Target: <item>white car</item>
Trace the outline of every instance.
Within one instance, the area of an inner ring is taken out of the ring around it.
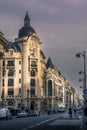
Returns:
[[[5,108],[1,108],[0,111],[0,119],[12,119],[12,115],[10,111],[8,110],[10,109]]]
[[[35,110],[33,110],[35,111],[31,110],[28,112],[29,116],[40,116],[41,113]]]
[[[24,117],[28,117],[28,113],[24,110],[22,110],[17,113],[17,118]]]

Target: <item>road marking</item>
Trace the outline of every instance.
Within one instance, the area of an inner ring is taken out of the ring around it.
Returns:
[[[76,119],[72,120],[57,120],[49,124],[51,126],[61,126],[59,125],[66,126],[80,126],[80,120],[74,120]]]
[[[59,117],[54,117],[56,118],[51,118],[47,120],[41,122],[34,125],[29,126],[28,129],[31,128],[38,126],[47,122],[55,119]]]

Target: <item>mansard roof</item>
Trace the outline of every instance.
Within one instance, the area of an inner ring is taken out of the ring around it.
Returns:
[[[19,46],[15,43],[11,42],[8,43],[8,44],[4,46],[5,51],[8,52],[10,48],[11,49],[14,49],[15,52],[21,52],[21,50]]]

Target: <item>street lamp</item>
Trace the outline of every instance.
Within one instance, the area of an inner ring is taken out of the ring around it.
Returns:
[[[28,111],[29,109],[29,89],[27,89],[27,101]]]
[[[84,73],[83,71],[84,74],[84,88],[86,91],[86,62],[85,55],[85,51],[82,53],[80,52],[77,54],[76,55],[77,58],[80,58],[80,56],[83,56],[84,60]],[[79,72],[81,75],[82,71]]]

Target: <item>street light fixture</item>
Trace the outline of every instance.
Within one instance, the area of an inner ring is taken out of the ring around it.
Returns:
[[[77,73],[81,74],[85,72],[80,71]]]
[[[82,53],[80,52],[77,54],[76,55],[77,58],[80,58],[80,56],[83,56],[84,60],[84,72],[83,72],[84,74],[84,90],[86,90],[86,62],[85,55],[85,51]],[[78,73],[82,74],[80,73],[82,73],[82,71]]]
[[[79,82],[84,81],[81,79],[79,79]]]

